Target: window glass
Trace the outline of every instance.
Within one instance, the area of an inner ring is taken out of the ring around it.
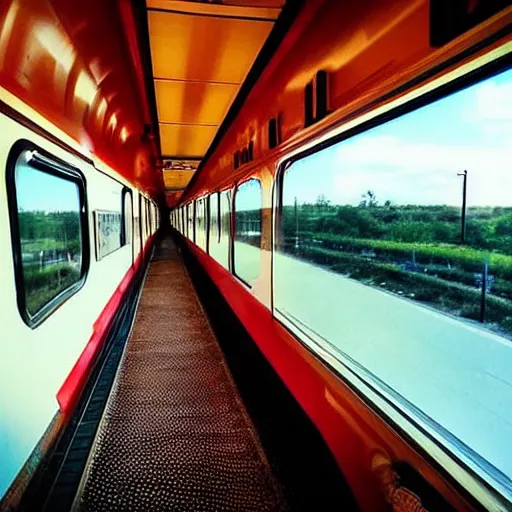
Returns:
[[[259,276],[260,270],[261,226],[262,198],[262,194],[260,181],[256,179],[250,179],[239,186],[235,195],[235,204],[234,208],[235,212],[234,221],[235,236],[234,243],[234,273],[248,284],[250,284]]]
[[[25,310],[30,320],[47,304],[79,281],[83,272],[82,253],[83,249],[81,220],[80,216],[81,206],[79,182],[66,176],[54,174],[37,169],[31,165],[27,157],[28,152],[23,152],[18,159],[15,170],[15,182],[19,233]]]
[[[142,241],[142,245],[144,245],[146,238],[147,235],[146,230],[146,216],[145,205],[143,196],[140,195],[139,198],[140,220],[140,229]]]
[[[125,190],[123,193],[123,199],[124,203],[123,208],[124,219],[123,232],[123,245],[127,244],[131,244],[132,232],[132,216],[133,218],[132,209],[132,194]]]
[[[200,199],[196,201],[196,244],[205,251],[206,249],[206,211],[206,199]]]
[[[194,202],[192,202],[187,205],[187,236],[189,240],[194,241]]]
[[[217,248],[219,240],[219,201],[220,197],[219,193],[214,193],[208,197],[209,205],[209,245],[208,250],[209,254],[213,256],[214,252]]]
[[[134,227],[133,231],[134,233],[134,245],[137,249],[136,253],[138,252],[140,244],[140,219],[137,215],[135,218],[134,216]]]
[[[146,198],[145,201],[146,221],[146,231],[148,238],[152,233],[151,229],[152,225],[151,220],[151,211],[149,199]]]
[[[209,254],[224,267],[229,270],[229,254],[231,214],[231,191],[225,191],[220,193],[216,193],[210,196],[210,220],[211,228],[209,242]]]
[[[509,483],[512,476],[512,373],[512,168],[512,139],[512,74],[510,70],[297,161],[285,171],[282,184],[282,208],[278,250],[274,259],[274,301],[276,314],[296,326],[346,364],[354,364],[368,379],[383,383],[395,399],[412,405],[434,424],[439,438],[462,457],[455,445],[469,447],[464,457],[482,458],[479,466],[483,474],[499,470]],[[403,405],[407,413],[414,415],[414,410]]]

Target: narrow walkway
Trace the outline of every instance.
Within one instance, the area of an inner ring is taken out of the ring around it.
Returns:
[[[286,509],[280,492],[258,440],[256,433],[242,403],[218,345],[171,239],[167,237],[158,244],[150,266],[132,331],[75,502],[74,511],[195,511],[273,511]]]

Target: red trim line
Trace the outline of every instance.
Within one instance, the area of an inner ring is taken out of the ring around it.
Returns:
[[[138,266],[137,262],[134,266],[130,267],[112,296],[96,321],[93,326],[93,333],[85,348],[63,384],[57,394],[57,400],[62,412],[67,413],[72,410],[78,399],[84,387],[94,362],[101,349],[105,338],[110,328],[116,312],[124,297],[135,274],[135,270]]]
[[[93,327],[93,333],[85,348],[61,387],[57,393],[57,399],[60,409],[64,413],[68,413],[73,410],[82,392],[93,365],[102,347],[110,328],[116,312],[124,299],[131,282],[149,252],[149,250],[155,239],[155,233],[148,238],[142,252],[141,250],[136,260],[126,273],[121,282],[94,324]]]
[[[145,259],[154,240],[156,234],[152,234],[147,240],[143,250],[138,256],[132,267],[130,267],[121,282],[96,321],[93,326],[93,333],[86,346],[61,387],[57,393],[57,399],[60,409],[64,413],[68,413],[73,410],[82,392],[93,365],[103,345],[110,328],[116,312],[123,301],[133,278]]]

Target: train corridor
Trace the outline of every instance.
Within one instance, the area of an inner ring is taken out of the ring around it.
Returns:
[[[343,510],[355,510],[353,497],[320,436],[239,324],[220,309],[222,300],[183,244],[176,243],[170,234],[164,234],[156,243],[138,294],[123,321],[130,327],[123,329],[125,341],[115,364],[116,341],[82,399],[81,413],[53,452],[45,469],[26,494],[22,509],[51,511],[210,510],[254,511],[309,510],[318,503],[326,510],[333,499],[344,504]]]

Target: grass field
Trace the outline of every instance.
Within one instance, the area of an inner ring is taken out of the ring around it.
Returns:
[[[378,287],[409,299],[425,303],[450,314],[479,321],[481,312],[481,288],[475,282],[474,270],[482,267],[482,263],[486,256],[492,263],[489,268],[495,275],[491,290],[486,296],[485,309],[485,322],[496,331],[508,335],[512,335],[512,287],[505,277],[509,275],[512,257],[463,247],[420,246],[408,243],[368,240],[356,240],[345,237],[308,233],[300,237],[299,245],[295,247],[295,239],[288,238],[286,246],[286,252],[372,286]],[[413,247],[415,252],[415,266],[411,263]]]
[[[67,263],[59,263],[43,269],[28,268],[24,268],[23,275],[24,279],[26,308],[29,313],[33,315],[60,293],[76,282],[80,279],[80,271]]]

